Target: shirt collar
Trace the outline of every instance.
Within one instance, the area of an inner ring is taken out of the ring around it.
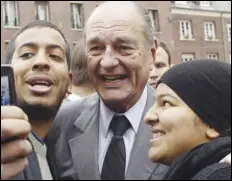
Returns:
[[[142,115],[144,111],[147,99],[147,86],[145,86],[144,90],[140,98],[134,106],[132,107],[126,112],[124,114],[126,117],[130,122],[135,133],[136,135],[141,121]],[[100,125],[103,131],[104,136],[107,137],[107,136],[109,132],[109,128],[111,121],[113,117],[116,113],[108,108],[103,102],[101,99],[100,104]]]

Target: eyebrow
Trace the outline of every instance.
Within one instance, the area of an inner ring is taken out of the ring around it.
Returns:
[[[137,45],[137,41],[133,39],[128,37],[123,36],[121,37],[117,37],[113,40],[116,42],[118,42],[124,44],[133,44]]]
[[[88,45],[92,44],[96,44],[102,41],[102,39],[98,37],[92,37],[94,38],[90,38],[87,42]]]
[[[122,37],[117,37],[113,39],[113,41],[118,43],[125,44],[132,44],[137,45],[137,41],[131,38],[124,36],[120,36]],[[94,38],[90,38],[87,43],[88,45],[95,44],[96,44],[103,41],[100,37],[92,37]]]
[[[47,44],[46,46],[46,50],[47,48],[50,49],[54,49],[58,48],[59,49],[65,54],[65,50],[59,45],[55,44]],[[37,44],[29,42],[30,43],[25,43],[21,45],[19,49],[22,49],[24,47],[29,47],[36,48],[39,46]]]
[[[170,94],[160,94],[155,98],[159,98],[159,99],[164,97],[168,97],[167,96],[172,98],[173,99],[177,100],[178,101],[180,100],[176,97]]]

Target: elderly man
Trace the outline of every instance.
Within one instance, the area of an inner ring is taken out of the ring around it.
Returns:
[[[126,179],[161,179],[166,170],[166,166],[158,164],[151,163],[148,158],[149,140],[153,137],[148,128],[143,121],[144,115],[153,103],[153,89],[147,85],[149,75],[150,63],[154,57],[155,53],[153,46],[153,37],[151,32],[148,12],[133,2],[105,2],[96,8],[86,23],[85,32],[85,40],[87,55],[89,77],[98,94],[95,94],[79,102],[75,102],[68,104],[61,109],[55,120],[55,124],[48,137],[48,154],[53,156],[50,163],[59,179],[78,179],[82,180],[95,179],[117,179],[121,180]]]
[[[85,41],[87,53],[88,69],[90,78],[98,94],[93,95],[80,101],[67,103],[60,111],[57,116],[53,127],[47,136],[46,142],[48,147],[48,161],[52,172],[56,179],[79,179],[83,180],[94,179],[116,179],[120,180],[127,179],[135,180],[156,179],[161,179],[166,171],[166,167],[162,165],[151,162],[148,158],[149,141],[152,137],[150,129],[143,121],[144,115],[153,103],[153,91],[147,84],[151,59],[154,58],[155,50],[151,48],[153,43],[153,38],[149,26],[149,22],[148,13],[133,2],[105,2],[94,11],[87,22],[85,32]],[[17,149],[10,148],[9,151],[18,150],[18,152],[11,152],[11,155],[18,155],[15,153],[26,151],[24,145],[18,145]],[[1,173],[8,171],[13,175],[12,170],[8,166]],[[155,137],[159,134],[154,134]]]

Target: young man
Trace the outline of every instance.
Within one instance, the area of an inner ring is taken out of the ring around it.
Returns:
[[[11,64],[14,70],[15,78],[15,83],[18,101],[18,106],[1,106],[1,140],[13,136],[18,136],[17,140],[1,145],[1,179],[11,179],[30,180],[53,179],[49,169],[46,158],[46,147],[43,140],[49,129],[67,91],[68,86],[70,83],[69,78],[70,54],[69,47],[62,33],[55,25],[45,21],[35,21],[22,28],[11,41],[8,47],[7,52],[6,63]],[[22,157],[29,155],[28,160]],[[30,153],[33,146],[33,151],[30,155]],[[25,120],[29,120],[28,124]],[[20,174],[14,177],[19,172]],[[29,133],[29,140],[27,136]],[[13,160],[17,160],[15,163]]]
[[[148,82],[151,86],[155,89],[157,83],[161,77],[171,66],[171,55],[169,50],[166,44],[162,42],[160,42],[158,47],[156,51],[156,57],[153,63],[153,67],[151,71],[150,70],[150,74]]]

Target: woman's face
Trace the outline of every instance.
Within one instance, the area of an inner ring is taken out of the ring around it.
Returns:
[[[151,109],[150,109],[145,117],[145,122],[151,126],[152,128],[153,137],[150,141],[151,147],[149,151],[149,157],[153,162],[157,162],[165,164],[170,165],[175,158],[179,156],[185,152],[189,151],[196,146],[209,141],[207,134],[208,126],[203,123],[200,119],[185,103],[176,93],[165,84],[161,83],[157,88],[155,95],[155,103]]]

